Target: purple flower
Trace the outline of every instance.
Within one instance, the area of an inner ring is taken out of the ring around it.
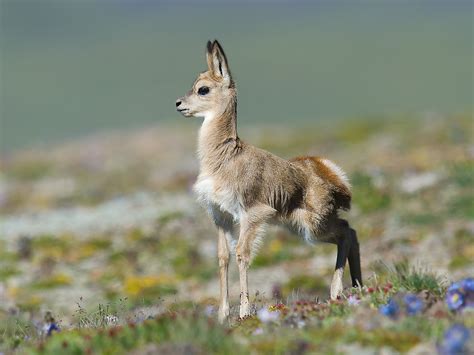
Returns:
[[[386,305],[384,305],[380,306],[379,311],[382,314],[386,316],[394,318],[395,317],[396,317],[399,311],[399,306],[395,300],[391,299],[390,299]]]
[[[422,311],[424,306],[423,301],[413,294],[409,294],[405,295],[404,300],[406,307],[407,314],[412,315],[414,315]]]
[[[470,332],[464,325],[458,324],[454,324],[445,332],[444,337],[442,344],[438,348],[439,352],[444,355],[449,355],[460,354],[464,353],[466,344],[470,336]]]
[[[459,289],[451,289],[453,290],[448,290],[448,292],[446,296],[446,302],[450,310],[458,310],[463,306],[464,302],[464,297],[462,293],[461,293]]]
[[[257,316],[260,321],[264,323],[273,322],[277,321],[279,319],[280,313],[278,310],[274,311],[270,311],[267,307],[264,307],[257,312]]]

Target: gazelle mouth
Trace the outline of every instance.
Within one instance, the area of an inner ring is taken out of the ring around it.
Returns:
[[[178,110],[182,115],[186,117],[190,117],[192,116],[191,112],[189,108],[183,108],[181,109],[177,108],[177,112]]]

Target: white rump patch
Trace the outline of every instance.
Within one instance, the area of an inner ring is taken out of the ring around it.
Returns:
[[[320,161],[335,174],[336,174],[348,189],[352,188],[351,187],[349,180],[346,174],[342,169],[342,168],[337,165],[333,162],[327,159],[321,159]]]

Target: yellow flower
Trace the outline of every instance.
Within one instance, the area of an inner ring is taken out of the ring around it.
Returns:
[[[175,282],[174,279],[169,276],[165,275],[160,275],[158,276],[132,276],[128,277],[125,281],[124,287],[124,291],[128,294],[132,296],[137,296],[145,290],[158,286],[163,285],[171,285]]]
[[[278,239],[272,239],[269,245],[269,249],[271,255],[276,254],[281,251],[283,246],[282,242]]]

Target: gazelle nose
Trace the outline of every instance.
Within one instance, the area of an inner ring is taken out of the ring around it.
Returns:
[[[181,100],[177,100],[176,103],[176,107],[179,107],[181,105],[182,101]]]

